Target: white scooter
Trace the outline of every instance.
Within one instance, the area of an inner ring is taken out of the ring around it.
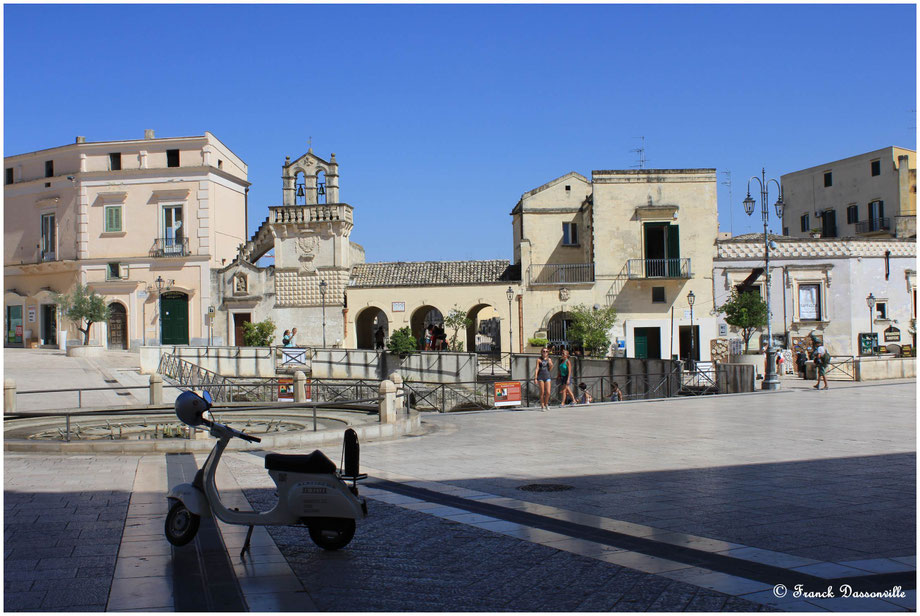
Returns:
[[[335,550],[346,546],[354,536],[357,520],[367,516],[366,501],[358,497],[357,481],[367,476],[358,472],[359,447],[356,432],[350,428],[345,432],[342,471],[318,449],[307,455],[266,454],[265,465],[277,487],[278,501],[272,510],[262,512],[228,509],[221,503],[215,480],[216,470],[221,457],[231,438],[235,437],[251,442],[261,442],[258,438],[206,418],[202,415],[211,408],[212,399],[206,391],[202,397],[192,392],[184,392],[176,399],[175,410],[180,420],[191,426],[205,425],[218,440],[201,469],[197,472],[192,483],[175,486],[166,494],[171,504],[165,523],[166,539],[175,546],[182,546],[193,540],[198,530],[200,518],[214,515],[225,523],[250,526],[241,554],[241,558],[249,547],[253,527],[257,525],[306,525],[313,543],[327,550]],[[353,481],[350,487],[345,483],[345,479]]]

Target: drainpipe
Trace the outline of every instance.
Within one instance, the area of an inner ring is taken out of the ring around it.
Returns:
[[[523,343],[524,339],[523,320],[523,295],[518,293],[517,298],[518,306],[519,328],[519,352],[523,353],[524,349],[524,345]]]

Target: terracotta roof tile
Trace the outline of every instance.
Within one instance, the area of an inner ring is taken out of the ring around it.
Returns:
[[[356,287],[432,286],[463,285],[497,283],[520,279],[519,273],[515,276],[515,267],[510,265],[508,260],[487,260],[485,261],[437,261],[415,262],[387,262],[358,264],[353,267],[349,286]]]

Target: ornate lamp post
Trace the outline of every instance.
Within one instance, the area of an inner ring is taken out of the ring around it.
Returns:
[[[159,332],[160,344],[162,344],[163,328],[162,324],[163,322],[162,295],[164,290],[168,291],[174,282],[174,280],[170,279],[169,280],[163,279],[161,275],[158,275],[154,282],[157,289],[159,308]]]
[[[768,205],[768,190],[770,181],[775,183],[779,194],[775,207],[777,216],[782,220],[784,205],[782,188],[778,181],[774,179],[766,180],[763,168],[761,177],[753,176],[748,180],[748,186],[747,195],[743,203],[745,211],[749,216],[753,214],[755,207],[755,200],[751,197],[750,190],[751,181],[756,180],[760,184],[761,192],[761,206],[764,232],[766,287],[767,321],[767,332],[768,340],[766,348],[766,362],[765,377],[762,388],[769,390],[779,389],[779,379],[776,373],[775,358],[775,350],[773,346],[771,300],[770,250],[768,231],[769,210]]]
[[[869,309],[870,334],[871,346],[871,354],[874,355],[876,346],[875,344],[874,327],[874,308],[877,300],[871,292],[866,299],[867,305]]]
[[[321,279],[319,285],[320,292],[321,296],[322,306],[322,334],[323,348],[326,348],[326,334],[325,330],[326,326],[325,315],[325,296],[326,292],[327,284],[324,279]]]
[[[513,335],[512,326],[513,322],[512,301],[514,297],[514,290],[509,286],[506,292],[506,296],[508,300],[509,306],[509,334],[508,345],[509,357],[512,351],[512,333]]]
[[[565,305],[570,297],[570,292],[568,288],[564,287],[559,290],[559,296],[563,304],[562,315],[562,323],[563,345],[564,348],[568,349],[567,329],[565,315]]]
[[[690,309],[690,324],[691,328],[690,333],[690,350],[689,365],[695,370],[695,344],[694,337],[693,314],[693,308],[695,300],[695,296],[692,290],[688,294],[687,298]]]

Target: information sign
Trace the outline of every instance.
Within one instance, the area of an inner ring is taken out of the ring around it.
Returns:
[[[521,382],[496,382],[494,385],[494,407],[514,406],[521,404]]]

